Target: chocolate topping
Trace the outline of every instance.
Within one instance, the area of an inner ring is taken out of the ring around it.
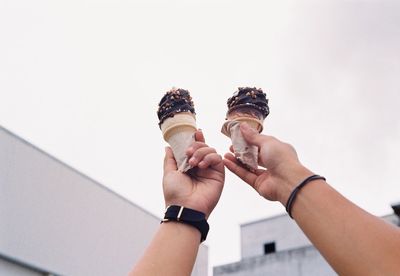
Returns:
[[[161,124],[169,117],[174,117],[175,114],[183,112],[190,112],[193,114],[195,114],[194,104],[190,95],[189,91],[183,89],[177,88],[173,88],[167,92],[160,101],[157,113],[159,120],[159,125],[161,128]]]
[[[233,111],[239,108],[246,107],[254,108],[260,111],[264,119],[268,116],[269,112],[268,100],[265,93],[260,89],[248,87],[239,87],[237,91],[227,100],[228,109],[227,116]]]

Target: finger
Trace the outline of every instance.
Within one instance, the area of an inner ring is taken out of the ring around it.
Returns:
[[[224,157],[227,159],[228,159],[233,162],[238,164],[240,167],[241,165],[237,160],[235,156],[229,153],[226,153]],[[256,168],[255,172],[252,172],[258,176],[267,171],[266,169],[259,169],[261,168],[257,169]]]
[[[243,135],[243,136],[248,143],[252,145],[257,145],[255,146],[261,147],[262,144],[265,138],[265,136],[258,133],[255,129],[251,127],[246,123],[241,123],[240,125],[240,129]]]
[[[164,174],[171,171],[176,171],[177,169],[177,165],[171,148],[170,147],[166,147],[165,149],[164,166]]]
[[[257,174],[253,173],[239,165],[238,162],[234,156],[230,154],[225,154],[223,161],[224,165],[232,172],[235,174],[244,181],[254,188],[254,184],[257,178]]]
[[[197,166],[203,160],[205,156],[212,153],[216,153],[215,149],[208,147],[202,147],[195,151],[192,156],[189,160],[189,164],[193,167]]]
[[[224,156],[224,158],[228,159],[233,162],[236,163],[237,163],[237,159],[236,158],[233,154],[229,153],[226,153]]]
[[[215,153],[211,153],[207,155],[203,158],[203,160],[199,162],[198,167],[202,169],[203,169],[207,168],[211,166],[215,166],[221,163],[222,163],[222,158],[219,154]]]
[[[204,147],[208,147],[208,145],[202,142],[194,142],[186,151],[186,155],[189,157],[193,155],[194,152],[200,148]]]
[[[234,153],[234,149],[232,144],[229,149],[232,153]]]
[[[205,138],[203,133],[201,129],[198,129],[195,133],[195,140],[197,141],[205,143],[203,142],[205,142]]]

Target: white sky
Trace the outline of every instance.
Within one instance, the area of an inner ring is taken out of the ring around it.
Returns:
[[[156,107],[164,92],[175,86],[187,89],[191,92],[198,115],[198,126],[203,129],[208,143],[224,154],[231,143],[219,131],[225,116],[227,98],[240,86],[262,87],[270,99],[271,114],[267,119],[264,132],[289,142],[295,146],[303,163],[317,173],[325,176],[334,187],[360,206],[377,215],[391,214],[390,203],[400,201],[400,118],[400,1],[251,1],[170,1],[153,0],[149,1],[82,0],[56,1],[0,0],[0,124],[160,217],[164,208],[161,187],[162,162],[165,143],[157,124]],[[207,243],[210,248],[210,266],[240,260],[239,224],[285,212],[278,203],[267,202],[228,172],[224,191],[218,206],[210,219],[211,229]]]

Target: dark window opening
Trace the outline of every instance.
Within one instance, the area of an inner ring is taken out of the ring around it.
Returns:
[[[276,252],[276,249],[275,242],[270,242],[272,243],[265,243],[264,246],[264,255],[269,254]]]

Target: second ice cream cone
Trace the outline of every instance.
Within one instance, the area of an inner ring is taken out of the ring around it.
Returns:
[[[237,121],[241,123],[245,122],[246,123],[251,127],[258,131],[260,133],[262,132],[263,128],[263,121],[255,118],[253,118],[246,116],[234,117],[236,116],[229,116],[228,119],[231,120]]]
[[[224,123],[222,130],[224,134],[231,138],[233,148],[235,156],[238,160],[248,168],[254,172],[258,167],[258,149],[256,146],[250,145],[247,143],[242,134],[240,128],[240,124],[244,122],[248,123],[252,128],[259,130],[260,128],[260,121],[253,119],[247,117],[246,119],[240,120],[237,119],[233,120],[229,120]]]
[[[245,122],[260,133],[263,129],[264,120],[269,113],[268,102],[265,93],[263,93],[261,89],[247,87],[241,88],[231,97],[227,100],[228,110],[226,120],[221,130],[225,135],[231,138],[235,157],[250,170],[255,171],[258,167],[258,149],[256,146],[248,144],[244,138],[240,130],[240,124]]]

